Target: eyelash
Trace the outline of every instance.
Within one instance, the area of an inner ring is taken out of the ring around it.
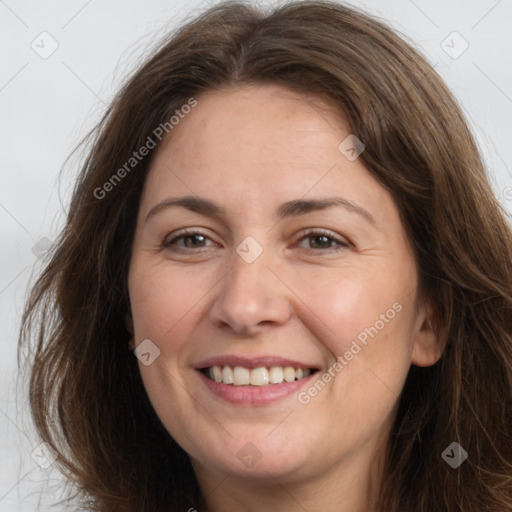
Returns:
[[[339,244],[338,246],[328,247],[325,249],[303,249],[309,252],[319,253],[320,252],[336,252],[350,248],[350,243],[344,241],[331,231],[325,230],[311,229],[302,235],[299,241],[309,238],[313,238],[323,236]],[[194,248],[178,247],[172,247],[177,240],[183,239],[195,235],[199,235],[211,240],[206,234],[191,228],[185,229],[179,232],[169,241],[162,244],[162,249],[173,250],[173,251],[182,252],[194,251]],[[204,247],[200,247],[197,249],[205,249]]]

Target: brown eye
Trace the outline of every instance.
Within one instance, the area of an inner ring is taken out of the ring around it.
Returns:
[[[323,249],[332,250],[340,250],[349,248],[349,244],[345,241],[337,237],[334,233],[319,231],[311,231],[301,238],[301,244],[304,240],[308,241],[308,246],[303,248],[318,252]]]
[[[206,243],[210,238],[200,232],[192,231],[181,232],[181,233],[169,240],[163,243],[163,247],[170,249],[174,247],[181,249],[198,249],[204,248],[209,246]]]
[[[187,248],[191,248],[202,247],[206,238],[205,236],[198,234],[194,234],[196,235],[190,235],[179,237],[184,240],[184,244]]]

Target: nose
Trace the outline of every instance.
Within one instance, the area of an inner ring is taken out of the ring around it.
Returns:
[[[233,253],[231,270],[225,275],[220,284],[220,289],[210,310],[210,316],[215,325],[220,328],[238,335],[251,336],[271,325],[284,325],[290,317],[292,312],[292,307],[289,297],[290,292],[279,278],[274,266],[265,250],[255,261],[248,263],[235,252]]]

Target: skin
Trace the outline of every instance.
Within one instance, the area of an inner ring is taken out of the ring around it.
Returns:
[[[428,320],[433,315],[428,302],[417,295],[418,273],[413,253],[391,196],[368,171],[360,157],[351,162],[337,148],[351,130],[333,106],[320,99],[275,86],[229,88],[201,95],[195,108],[176,126],[153,160],[141,199],[129,275],[133,336],[131,349],[147,338],[159,348],[160,354],[150,365],[138,364],[152,405],[170,434],[190,455],[209,512],[244,510],[372,511],[390,431],[410,364],[429,366],[438,360],[443,349]],[[308,363],[325,373],[365,328],[371,326],[397,302],[402,308],[307,405],[299,402],[296,393],[264,407],[231,405],[210,393],[193,366],[207,357],[230,354],[246,356],[276,355]],[[279,205],[290,200],[332,197],[342,197],[365,209],[374,218],[374,225],[363,216],[340,206],[280,219],[275,215]],[[165,208],[146,219],[149,211],[163,200],[190,195],[211,199],[226,208],[225,215],[209,217],[180,207]],[[254,238],[264,251],[249,264],[235,250],[248,235]],[[250,441],[262,457],[251,467],[246,467],[236,454]],[[305,233],[308,228],[331,231],[336,239],[326,239]],[[182,228],[196,228],[202,237],[176,238]]]

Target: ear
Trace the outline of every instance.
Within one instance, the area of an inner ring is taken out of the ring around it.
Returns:
[[[135,344],[133,336],[134,336],[133,321],[131,314],[132,313],[127,313],[125,316],[125,320],[126,326],[130,334],[129,347],[131,350],[135,350],[136,347]]]
[[[416,331],[414,335],[414,342],[411,363],[417,366],[426,367],[433,365],[440,359],[444,350],[446,343],[446,337],[438,318],[432,300],[424,300],[419,308],[418,314]]]

